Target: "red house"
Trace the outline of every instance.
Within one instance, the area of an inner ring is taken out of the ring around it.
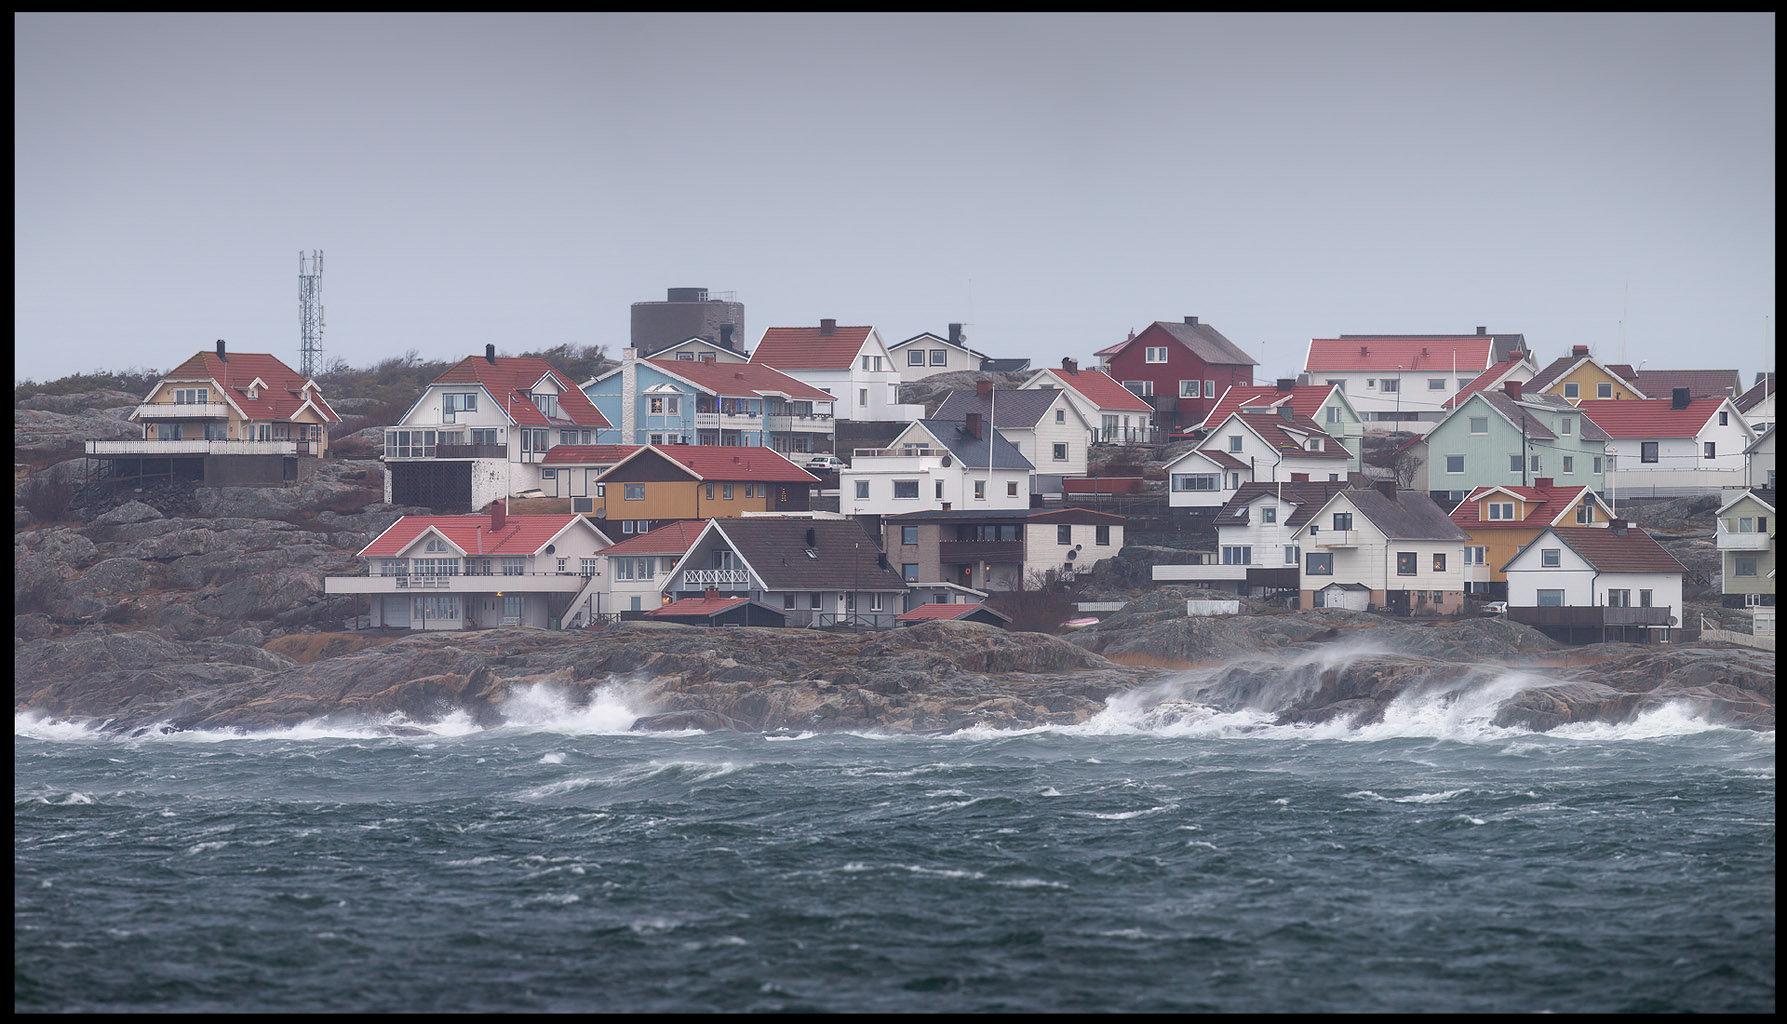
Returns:
[[[1226,390],[1233,385],[1252,385],[1255,361],[1215,329],[1188,315],[1182,323],[1158,321],[1126,340],[1097,352],[1102,369],[1128,389],[1154,406],[1158,426],[1165,431],[1182,430],[1202,423]]]

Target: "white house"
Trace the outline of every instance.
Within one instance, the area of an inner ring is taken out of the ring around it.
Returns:
[[[1758,373],[1755,385],[1736,399],[1736,404],[1753,430],[1760,436],[1775,424],[1774,409],[1776,399],[1774,373]]]
[[[1686,388],[1678,388],[1673,397],[1664,399],[1587,400],[1576,407],[1610,437],[1614,460],[1609,490],[1616,496],[1674,497],[1717,492],[1722,488],[1745,486],[1745,451],[1757,437],[1730,397],[1688,398]]]
[[[1224,504],[1241,484],[1261,482],[1346,482],[1354,455],[1306,416],[1299,415],[1288,405],[1280,405],[1267,412],[1233,412],[1209,430],[1199,447],[1169,462],[1165,468],[1170,480],[1169,505],[1176,507],[1210,507]]]
[[[716,363],[743,363],[749,360],[748,354],[738,349],[719,345],[699,337],[694,337],[652,352],[649,357],[655,360],[678,361],[692,361]]]
[[[1562,630],[1575,639],[1666,639],[1668,627],[1679,625],[1683,611],[1683,565],[1642,529],[1614,519],[1607,528],[1550,526],[1503,566],[1508,582],[1509,618],[1552,632]]]
[[[483,357],[467,357],[440,375],[384,435],[385,501],[392,504],[480,509],[501,498],[531,494],[541,489],[540,467],[551,447],[594,443],[611,424],[581,391],[544,361],[530,357],[497,357],[491,344]]]
[[[1168,462],[1165,469],[1169,477],[1169,506],[1176,508],[1209,509],[1221,507],[1233,498],[1243,483],[1252,482],[1252,466],[1218,449],[1192,449]]]
[[[1028,368],[1029,359],[1000,359],[987,356],[968,347],[961,323],[951,323],[947,339],[926,331],[888,347],[903,382],[914,382],[939,373],[970,371],[1019,370]]]
[[[1370,431],[1407,431],[1424,434],[1442,418],[1450,401],[1494,365],[1527,348],[1521,335],[1492,335],[1480,326],[1475,335],[1353,335],[1311,340],[1303,375],[1304,383],[1333,385],[1342,388]]]
[[[604,554],[611,542],[587,517],[575,514],[507,516],[499,501],[486,514],[402,517],[356,554],[366,569],[365,575],[324,578],[325,594],[368,594],[371,626],[423,630],[455,630],[520,626],[557,629],[583,626],[610,609],[602,605]]]
[[[1030,477],[1035,467],[1007,438],[985,426],[980,415],[971,412],[964,421],[920,420],[912,423],[882,449],[856,449],[848,467],[839,472],[840,511],[848,515],[890,515],[931,509],[997,509],[1030,507]]]
[[[618,613],[651,611],[662,604],[661,588],[664,581],[683,558],[695,539],[706,528],[707,520],[671,522],[649,532],[624,539],[605,551],[608,567],[607,599],[603,609]]]
[[[1323,482],[1244,484],[1216,515],[1217,558],[1204,564],[1156,564],[1151,573],[1155,582],[1191,582],[1259,597],[1273,591],[1297,591],[1302,561],[1296,532],[1332,497],[1349,486],[1346,482]]]
[[[1373,489],[1348,489],[1328,500],[1292,536],[1304,559],[1300,579],[1301,607],[1323,607],[1333,585],[1339,584],[1365,594],[1367,608],[1399,614],[1418,612],[1446,614],[1462,610],[1464,598],[1464,550],[1471,538],[1422,491],[1397,491],[1387,481]]]
[[[751,355],[750,363],[768,366],[834,397],[833,415],[841,419],[877,421],[910,421],[924,416],[923,405],[899,403],[898,389],[902,375],[874,326],[841,326],[833,319],[822,319],[818,327],[774,327],[766,329]]]
[[[1331,385],[1300,385],[1283,378],[1270,385],[1233,385],[1224,391],[1207,417],[1199,426],[1206,431],[1213,430],[1232,414],[1238,412],[1276,413],[1287,407],[1297,416],[1311,420],[1350,454],[1347,472],[1363,472],[1363,421],[1340,387]]]
[[[1020,385],[1021,389],[1062,389],[1090,426],[1094,443],[1152,443],[1157,439],[1156,424],[1153,407],[1102,371],[1094,369],[1080,370],[1075,359],[1064,358],[1059,368],[1050,367],[1038,371]]]
[[[1038,481],[1032,480],[1032,491],[1042,493],[1059,493],[1061,476],[1084,476],[1087,471],[1087,454],[1090,425],[1062,390],[1028,389],[995,389],[990,381],[981,381],[975,391],[957,390],[944,397],[931,419],[965,421],[970,413],[977,413],[1011,442],[1036,468],[1038,477],[1049,476],[1051,486],[1038,486]]]

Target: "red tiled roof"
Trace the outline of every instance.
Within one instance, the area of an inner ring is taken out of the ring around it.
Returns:
[[[711,616],[748,602],[749,597],[728,597],[712,598],[703,597],[681,599],[646,612],[650,616]]]
[[[1592,489],[1586,486],[1541,488],[1520,486],[1484,486],[1475,488],[1449,515],[1452,520],[1467,529],[1478,527],[1529,527],[1535,525],[1548,525],[1577,507],[1585,495],[1592,493]],[[1479,518],[1480,503],[1486,496],[1498,491],[1511,493],[1529,504],[1527,515],[1519,520],[1488,520]]]
[[[653,359],[645,361],[666,372],[687,380],[717,395],[731,397],[755,397],[765,392],[785,394],[795,400],[835,402],[834,396],[789,376],[773,366],[754,361],[743,363],[707,363],[698,361]]]
[[[340,418],[321,397],[320,390],[313,390],[307,397],[301,394],[306,379],[273,355],[257,353],[227,353],[227,359],[220,359],[214,351],[200,351],[164,376],[163,380],[207,380],[215,382],[246,417],[253,420],[288,419],[299,411],[308,399],[328,422],[339,422]],[[246,397],[247,386],[258,378],[267,386],[253,399]]]
[[[1255,413],[1235,412],[1229,417],[1241,421],[1280,452],[1312,458],[1331,458],[1348,459],[1350,455],[1343,446],[1307,416],[1294,415],[1288,422],[1278,413]],[[1305,448],[1299,434],[1322,438],[1323,450],[1312,451]],[[1213,425],[1212,430],[1220,429],[1226,419]],[[1205,454],[1216,454],[1207,449]]]
[[[1640,572],[1685,573],[1684,565],[1639,526],[1628,526],[1623,534],[1612,528],[1576,526],[1554,526],[1549,529],[1600,572]]]
[[[501,529],[491,530],[492,518],[488,513],[451,516],[403,516],[358,553],[362,557],[395,557],[431,527],[468,555],[524,555],[535,554],[569,525],[585,518],[577,514],[541,515],[508,515]]]
[[[668,445],[659,446],[642,446],[668,460],[687,468],[701,480],[818,483],[818,478],[770,448],[761,446]],[[629,459],[641,457],[636,451]]]
[[[1493,365],[1474,378],[1455,395],[1443,404],[1443,408],[1453,408],[1477,392],[1494,387],[1503,375],[1525,360],[1527,354],[1518,352]]]
[[[640,449],[641,445],[613,444],[597,445],[559,445],[550,447],[541,465],[613,465]]]
[[[677,521],[659,527],[649,532],[626,539],[603,550],[604,554],[614,555],[685,554],[707,524],[706,520],[694,521]]]
[[[1432,372],[1457,370],[1477,374],[1489,367],[1494,339],[1486,334],[1460,337],[1381,337],[1359,336],[1311,340],[1305,367],[1306,372],[1347,371],[1379,371],[1396,370]]]
[[[1103,371],[1088,369],[1082,369],[1072,372],[1056,367],[1051,367],[1047,370],[1065,387],[1077,392],[1100,409],[1152,412],[1152,406],[1131,392]]]
[[[1723,397],[1694,398],[1684,408],[1676,409],[1669,398],[1633,400],[1600,399],[1583,401],[1576,408],[1611,437],[1618,438],[1694,437],[1728,399]]]
[[[434,380],[432,384],[480,384],[490,393],[500,409],[506,411],[519,425],[545,427],[565,423],[594,428],[612,426],[581,390],[543,360],[532,357],[496,357],[494,364],[482,356],[470,356],[451,367]],[[523,393],[528,392],[539,380],[551,376],[561,390],[558,396],[559,419],[548,419]]]
[[[987,611],[1000,616],[996,609],[987,608],[983,603],[928,603],[917,606],[908,611],[896,616],[896,621],[909,622],[920,621],[961,619],[977,611]]]
[[[1202,424],[1213,428],[1242,407],[1267,406],[1275,408],[1288,401],[1294,413],[1311,421],[1334,389],[1332,385],[1297,385],[1287,392],[1281,392],[1273,385],[1231,385],[1222,395]]]
[[[821,335],[821,327],[774,327],[766,329],[750,358],[750,363],[770,366],[784,371],[846,369],[851,367],[873,328],[869,326],[840,326],[835,327],[830,335]]]

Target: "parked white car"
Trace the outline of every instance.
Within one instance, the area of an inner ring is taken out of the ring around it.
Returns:
[[[1486,616],[1491,616],[1506,615],[1508,608],[1508,602],[1504,601],[1495,601],[1485,604],[1482,608],[1482,614]]]
[[[835,455],[827,454],[822,454],[814,456],[806,462],[804,467],[810,471],[819,472],[837,471],[847,467],[846,463]]]

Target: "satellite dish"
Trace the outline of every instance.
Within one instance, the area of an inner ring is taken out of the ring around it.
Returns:
[[[1672,627],[1678,625],[1677,617],[1672,615],[1668,617],[1667,624]]]
[[[946,468],[950,467],[953,463],[952,456],[946,455],[941,458],[941,465]]]
[[[596,510],[594,514],[597,519],[602,520],[606,520],[607,515],[606,507]]]

